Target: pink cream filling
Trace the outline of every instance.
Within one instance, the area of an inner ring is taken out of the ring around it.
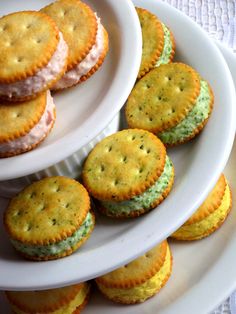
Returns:
[[[96,41],[95,43],[86,57],[78,64],[72,69],[65,73],[63,77],[54,85],[52,89],[57,90],[55,89],[60,89],[69,87],[74,85],[77,84],[82,76],[85,75],[95,66],[99,59],[104,49],[103,25],[100,23],[100,19],[96,15],[98,26],[96,37]]]
[[[41,118],[37,124],[30,130],[30,132],[23,136],[15,140],[3,143],[0,144],[0,152],[3,153],[13,153],[17,151],[18,150],[27,150],[29,146],[30,146],[37,143],[43,139],[51,128],[54,121],[55,120],[54,113],[55,106],[53,100],[49,91],[47,93],[47,102],[45,110]]]
[[[68,47],[61,33],[59,33],[60,37],[59,42],[57,48],[47,66],[38,71],[35,75],[19,81],[14,83],[4,84],[0,83],[0,95],[10,98],[15,97],[15,98],[20,97],[26,97],[40,92],[47,86],[49,82],[55,79],[62,70],[64,66],[67,59],[68,53]]]

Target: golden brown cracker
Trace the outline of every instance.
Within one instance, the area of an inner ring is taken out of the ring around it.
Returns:
[[[29,313],[50,313],[58,310],[62,307],[67,305],[79,294],[81,290],[85,288],[88,283],[82,283],[74,285],[60,288],[38,291],[7,291],[5,292],[8,299],[11,304],[20,310]],[[86,297],[83,303],[86,301],[87,295]],[[85,304],[81,304],[81,308],[82,306]]]
[[[54,125],[56,117],[56,111],[54,107],[53,113],[54,117],[53,122],[47,132],[44,133],[43,137],[42,137],[37,141],[33,144],[26,146],[20,149],[15,149],[14,152],[0,152],[0,158],[3,158],[15,156],[29,151],[34,149],[39,145],[40,145],[42,141],[46,138],[51,131]]]
[[[34,11],[23,11],[17,12],[5,16],[0,19],[0,45],[1,49],[0,60],[0,83],[12,83],[34,75],[38,70],[46,66],[54,53],[56,51],[59,40],[59,32],[54,21],[49,17],[42,13]]]
[[[69,53],[67,71],[73,68],[77,64],[82,61],[91,49],[95,42],[97,30],[97,22],[96,17],[94,13],[88,5],[80,1],[76,0],[59,0],[41,9],[41,12],[43,12],[50,16],[56,23],[58,27],[62,33],[65,40],[69,48]]]
[[[163,171],[165,163],[166,153],[165,147],[157,137],[151,133],[143,130],[133,129],[128,129],[116,133],[104,139],[99,143],[95,147],[90,153],[84,165],[82,173],[84,185],[95,198],[103,200],[112,200],[117,201],[126,200],[145,191],[148,188],[156,181]]]
[[[2,143],[10,141],[25,135],[38,123],[42,116],[45,110],[47,102],[47,96],[46,92],[33,100],[23,102],[15,104],[10,103],[2,101],[0,101],[0,143]]]
[[[127,301],[122,298],[122,296],[118,296],[112,297],[110,295],[106,294],[104,290],[100,289],[100,292],[107,298],[113,301],[114,302],[122,304],[130,304],[128,305],[134,304],[138,304],[142,302],[144,301],[139,300],[141,299],[135,298],[130,297]],[[170,268],[164,279],[159,287],[157,287],[155,292],[154,292],[152,296],[151,296],[144,300],[146,301],[148,298],[152,297],[160,291],[166,284],[171,275],[173,266],[173,258],[171,253],[170,251],[171,256],[170,263]]]
[[[10,201],[9,205],[5,212],[4,219],[4,223],[11,238],[26,244],[35,245],[47,245],[55,243],[64,239],[73,234],[78,229],[85,219],[90,207],[90,200],[86,189],[78,182],[70,178],[57,176],[58,177],[48,177],[32,184],[26,188]]]
[[[165,260],[167,249],[167,245],[168,245],[167,241],[163,241],[163,242],[149,251],[145,254],[124,266],[117,269],[111,272],[100,277],[96,278],[96,282],[101,284],[106,287],[111,288],[131,288],[135,286],[143,283],[149,279],[153,276],[159,271],[163,264]]]
[[[193,107],[200,92],[200,82],[198,73],[188,65],[181,63],[170,63],[168,64],[162,65],[152,70],[140,80],[137,83],[133,89],[128,99],[125,110],[126,117],[129,127],[134,128],[138,127],[156,133],[160,132],[175,126],[186,117],[188,113]]]
[[[189,225],[197,222],[200,221],[208,216],[216,210],[220,205],[224,196],[227,183],[224,174],[221,174],[221,175],[214,187],[200,207],[197,210],[185,223],[185,225]]]
[[[222,174],[213,190],[211,192],[205,201],[193,215],[178,230],[170,236],[175,239],[187,241],[198,240],[208,236],[220,227],[223,223],[227,217],[231,209],[232,205],[232,196],[231,191],[228,184],[225,179],[223,174]],[[227,196],[229,203],[225,203],[225,196]],[[224,208],[220,209],[223,204]]]
[[[164,33],[162,25],[158,18],[153,14],[147,10],[140,8],[136,8],[141,26],[143,43],[142,50],[142,57],[141,64],[138,75],[138,80],[142,77],[154,67],[163,50],[164,44]]]

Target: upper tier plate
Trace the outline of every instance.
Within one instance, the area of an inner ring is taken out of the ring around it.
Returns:
[[[100,275],[124,264],[140,255],[165,238],[181,225],[194,211],[202,202],[216,182],[225,165],[231,151],[235,129],[235,91],[230,72],[224,59],[215,45],[199,27],[183,14],[162,2],[155,0],[135,0],[135,4],[141,7],[145,7],[159,16],[173,31],[176,39],[177,53],[175,60],[180,60],[189,64],[196,68],[202,76],[211,83],[215,96],[215,105],[211,118],[202,133],[194,140],[187,144],[168,150],[175,166],[176,176],[173,190],[166,200],[156,209],[140,218],[126,221],[118,221],[98,216],[95,229],[90,238],[83,247],[70,256],[59,260],[46,262],[34,262],[23,260],[13,249],[1,225],[0,230],[1,245],[0,254],[0,289],[44,289],[62,286],[89,279]],[[118,92],[116,98],[121,97]],[[102,5],[103,1],[96,2]]]
[[[85,1],[97,12],[108,32],[109,36],[109,52],[102,67],[86,82],[55,95],[55,102],[57,109],[57,119],[53,130],[48,138],[38,147],[32,151],[15,157],[0,159],[0,181],[24,176],[44,169],[64,159],[87,144],[105,128],[112,119],[119,111],[126,99],[136,79],[141,57],[141,32],[138,19],[134,8],[129,0],[122,0],[122,6],[119,1],[107,0],[100,1],[92,0]],[[19,0],[2,0],[0,8],[0,16],[12,12],[22,10],[37,10],[54,1],[46,0],[29,1]]]

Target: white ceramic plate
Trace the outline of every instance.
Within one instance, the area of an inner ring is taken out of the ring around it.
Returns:
[[[170,241],[173,257],[173,273],[165,287],[161,290],[159,294],[142,304],[130,306],[120,306],[108,301],[99,293],[93,294],[92,298],[86,308],[84,309],[83,314],[165,314],[208,314],[227,298],[236,287],[236,256],[235,252],[236,242],[236,197],[233,193],[233,208],[227,219],[219,230],[207,238],[199,241],[189,243],[185,243]],[[231,156],[231,157],[224,171],[233,192],[236,191],[236,170],[235,166],[236,154],[236,141]],[[11,314],[10,310],[2,294],[0,292],[0,312],[6,314]]]
[[[132,4],[129,0],[122,0],[122,6],[119,1],[107,0],[100,1],[92,0],[86,1],[97,12],[108,32],[110,41],[110,47],[109,52],[102,67],[87,81],[75,87],[55,95],[55,102],[57,109],[57,118],[53,130],[47,139],[38,147],[32,151],[15,157],[0,159],[0,180],[6,180],[23,176],[39,171],[59,162],[77,151],[97,136],[108,124],[119,111],[123,105],[135,81],[139,67],[141,55],[141,32],[138,19]],[[13,11],[39,9],[53,0],[46,0],[28,1],[20,0],[2,0],[0,7],[0,16]]]
[[[227,64],[214,44],[200,28],[184,15],[164,3],[153,0],[135,1],[141,7],[147,7],[158,15],[174,31],[177,45],[177,60],[185,61],[195,67],[211,84],[215,93],[215,107],[209,122],[200,136],[189,144],[169,150],[176,169],[176,179],[173,191],[167,199],[155,210],[137,219],[125,221],[117,221],[99,216],[97,220],[96,227],[90,238],[82,248],[69,257],[54,261],[37,263],[23,260],[17,255],[9,243],[2,227],[0,225],[0,238],[5,239],[2,243],[0,253],[0,288],[11,289],[42,289],[51,288],[89,279],[111,270],[137,257],[165,238],[181,225],[194,211],[201,203],[215,183],[224,167],[229,156],[233,141],[235,129],[235,90]]]

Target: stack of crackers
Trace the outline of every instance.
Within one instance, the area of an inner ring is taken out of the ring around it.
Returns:
[[[23,11],[10,14],[0,18],[0,44],[1,48],[0,67],[0,157],[8,157],[17,155],[33,149],[44,140],[54,125],[56,114],[56,109],[50,91],[68,88],[88,79],[101,66],[108,51],[108,35],[96,13],[86,4],[77,0],[59,0],[38,11]]]
[[[29,186],[12,199],[4,215],[4,222],[11,241],[16,250],[25,257],[32,260],[42,260],[57,259],[71,254],[88,239],[95,225],[94,215],[90,208],[90,198],[92,197],[96,208],[105,215],[113,219],[133,219],[155,209],[169,195],[174,183],[174,166],[168,154],[167,147],[184,143],[195,137],[203,128],[207,122],[213,107],[213,93],[209,83],[194,69],[190,65],[173,62],[175,46],[173,33],[154,15],[145,9],[137,8],[143,35],[143,56],[136,83],[126,103],[125,111],[128,128],[103,139],[89,154],[84,164],[82,175],[83,185],[69,178],[61,177],[52,177],[41,180]],[[95,279],[95,283],[103,295],[112,301],[125,304],[142,303],[157,293],[166,283],[171,276],[173,259],[169,243],[165,240],[140,257],[116,270]],[[43,291],[25,292],[6,292],[7,297],[15,313],[25,314],[42,312],[51,313],[79,313],[89,299],[90,283],[82,283],[74,286]],[[99,24],[97,16],[91,15],[88,7],[84,4],[83,11],[91,26],[91,32],[84,35],[86,47],[80,57],[72,52],[71,33],[77,30],[77,25],[64,23],[64,16],[68,15],[73,21],[73,14],[70,10],[72,4],[83,6],[78,0],[61,0],[43,9],[38,13],[33,13],[36,18],[48,20],[55,33],[55,39],[51,45],[63,39],[61,35],[56,36],[57,27],[43,12],[54,18],[69,45],[69,56],[66,71],[57,82],[53,82],[53,89],[65,88],[78,83],[75,72],[87,66],[79,64],[93,44],[93,40],[96,36],[95,27]],[[201,239],[211,234],[221,226],[230,211],[232,201],[230,188],[223,173],[215,186],[204,202],[187,222],[170,236],[174,239],[187,241]],[[104,41],[103,51],[93,68],[85,75],[82,69],[80,80],[84,80],[95,71],[102,61],[107,49],[107,34],[101,25],[97,33]],[[9,93],[10,97],[15,100],[16,93]],[[45,66],[41,59],[37,66]],[[27,19],[32,13],[25,12]],[[81,46],[85,47],[82,38]],[[10,69],[4,75],[9,75]],[[5,81],[4,85],[12,83]]]

